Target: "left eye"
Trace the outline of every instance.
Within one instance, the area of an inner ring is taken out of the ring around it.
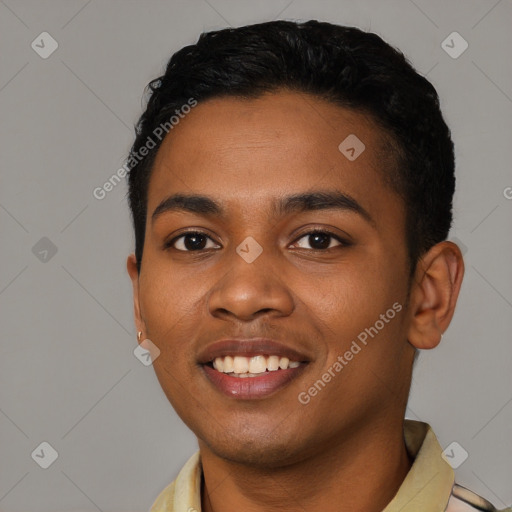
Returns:
[[[331,248],[330,242],[334,239],[340,243],[337,245],[348,245],[348,243],[336,235],[327,231],[314,230],[303,234],[298,240],[305,238],[307,238],[307,243],[313,244],[318,246],[313,248],[312,250],[323,250]],[[308,248],[304,247],[298,246],[301,248]],[[296,244],[299,242],[295,242]]]

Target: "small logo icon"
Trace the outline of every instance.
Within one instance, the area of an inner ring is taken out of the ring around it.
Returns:
[[[356,160],[365,149],[364,143],[354,134],[350,134],[339,144],[338,149],[348,160],[352,161]]]
[[[440,44],[443,49],[451,58],[456,59],[465,52],[468,47],[468,43],[458,32],[454,31]]]
[[[252,263],[263,251],[263,249],[259,243],[253,238],[249,236],[236,248],[236,252],[248,263]]]
[[[160,350],[150,339],[146,339],[139,343],[133,352],[135,356],[140,362],[146,366],[152,365],[155,360],[160,356]]]
[[[58,453],[47,441],[40,443],[38,447],[32,452],[31,457],[41,468],[46,469],[58,458]]]
[[[32,41],[31,46],[32,48],[41,58],[46,59],[58,48],[58,44],[56,40],[47,32],[42,32]]]
[[[42,237],[32,248],[32,252],[41,262],[45,263],[49,261],[57,252],[57,247],[50,239],[46,237]]]
[[[468,457],[468,452],[458,443],[454,440],[442,453],[442,457],[453,469],[457,469]]]

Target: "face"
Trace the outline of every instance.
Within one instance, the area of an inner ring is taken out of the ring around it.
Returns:
[[[216,98],[199,104],[169,133],[158,152],[149,184],[145,243],[140,276],[136,275],[133,258],[127,262],[134,286],[135,313],[138,329],[161,350],[153,365],[162,388],[178,414],[199,438],[200,446],[226,459],[268,467],[295,462],[342,441],[353,433],[403,415],[409,387],[413,349],[407,341],[406,301],[409,287],[404,205],[394,191],[386,185],[383,176],[395,164],[382,156],[383,133],[367,117],[305,94],[279,91],[256,99]],[[350,138],[340,151],[339,145],[352,134],[364,144],[364,150]],[[176,196],[204,196],[203,200],[172,200]],[[250,376],[234,376],[249,370]]]

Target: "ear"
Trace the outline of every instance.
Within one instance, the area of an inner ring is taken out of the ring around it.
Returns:
[[[408,340],[410,344],[419,349],[432,349],[438,345],[444,332],[448,327],[453,316],[464,273],[464,264],[462,254],[459,248],[454,242],[444,241],[433,246],[418,262],[412,285],[409,311],[411,316],[408,334]]]
[[[134,252],[128,256],[127,261],[127,270],[132,282],[133,292],[134,315],[135,323],[137,331],[142,331],[143,334],[142,339],[146,338],[145,337],[145,324],[142,318],[140,309],[139,292],[139,274],[137,268],[137,263],[136,258]]]

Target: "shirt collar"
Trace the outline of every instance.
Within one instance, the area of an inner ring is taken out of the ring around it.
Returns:
[[[423,512],[445,512],[454,482],[454,471],[442,456],[442,450],[432,429],[427,423],[405,419],[404,424],[404,437],[407,450],[414,459],[413,464],[392,501],[387,505],[383,512],[415,512],[419,510]],[[176,480],[167,486],[159,495],[151,507],[150,512],[201,511],[201,482],[202,470],[199,450],[187,462],[180,471]]]
[[[387,505],[383,512],[414,512],[420,510],[426,512],[442,512],[446,509],[454,483],[454,472],[452,468],[442,457],[442,450],[432,429],[427,423],[411,420],[404,420],[404,437],[407,450],[414,459],[413,464],[392,501]]]

